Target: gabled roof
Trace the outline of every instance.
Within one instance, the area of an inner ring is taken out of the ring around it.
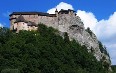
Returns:
[[[67,14],[71,11],[75,12],[75,11],[70,9],[66,10],[62,9],[58,12],[61,13],[66,13]]]
[[[17,15],[38,15],[45,16],[49,15],[49,13],[39,12],[14,12],[8,16]]]
[[[16,20],[15,22],[17,23],[18,22],[27,22],[21,14]]]
[[[30,21],[26,24],[29,26],[36,26],[37,28],[37,24],[33,22]]]

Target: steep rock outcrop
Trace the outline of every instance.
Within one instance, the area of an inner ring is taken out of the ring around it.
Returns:
[[[99,46],[99,42],[95,34],[89,29],[85,29],[84,26],[83,22],[81,21],[80,17],[76,16],[69,15],[65,14],[62,14],[58,16],[57,19],[55,19],[58,24],[59,25],[50,25],[56,28],[61,32],[62,32],[62,34],[65,32],[67,32],[70,39],[71,40],[75,39],[77,41],[82,45],[85,45],[87,47],[88,51],[89,52],[93,53],[93,54],[96,58],[98,61],[102,61],[108,64],[110,71],[111,69],[110,67],[111,63],[109,55],[103,52],[102,53]],[[104,48],[105,47],[101,48],[104,49]]]

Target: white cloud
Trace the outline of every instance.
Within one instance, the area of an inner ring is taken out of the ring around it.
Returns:
[[[95,26],[98,27],[94,30],[96,30],[96,34],[100,36],[98,37],[102,37],[104,34],[105,38],[108,38],[106,39],[113,37],[115,35],[116,37],[116,29],[115,31],[116,27],[116,12],[114,12],[109,18],[108,20],[104,20],[104,19],[98,22],[99,23]],[[103,33],[98,33],[101,32]]]
[[[72,9],[73,10],[72,4],[71,6],[70,4],[63,2],[62,2],[60,3],[56,6],[53,8],[48,10],[47,13],[54,14],[56,9],[59,11],[62,9],[68,10],[66,9]]]
[[[96,35],[100,38],[104,37],[104,39],[108,38],[106,39],[113,37],[115,34],[116,36],[116,29],[115,31],[116,27],[116,12],[113,13],[115,14],[113,14],[108,18],[110,19],[105,20],[103,19],[99,21],[95,18],[95,15],[91,12],[89,12],[78,10],[77,13],[78,16],[80,17],[84,24],[85,28],[90,27],[91,31],[92,29]]]
[[[92,31],[93,29],[94,31],[94,28],[98,21],[97,20],[92,12],[88,12],[79,10],[77,12],[77,16],[79,16],[83,22],[84,24],[84,26],[85,28],[90,27]]]
[[[4,27],[3,26],[0,22],[0,27]]]

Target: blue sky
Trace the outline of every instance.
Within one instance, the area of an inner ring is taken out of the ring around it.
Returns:
[[[85,27],[90,27],[97,36],[99,40],[103,42],[104,45],[106,45],[107,49],[110,54],[112,62],[112,64],[116,64],[116,33],[116,29],[115,31],[116,25],[116,0],[1,0],[0,5],[0,26],[8,27],[10,26],[9,19],[9,14],[15,11],[34,11],[47,12],[51,13],[48,11],[54,12],[55,7],[56,8],[60,9],[63,8],[61,7],[66,5],[68,7],[62,7],[67,9],[70,8],[74,9],[77,13],[78,16],[80,16],[85,25]],[[89,21],[91,22],[88,22]]]
[[[4,25],[8,27],[8,25],[9,27],[8,20],[4,17],[6,13],[6,16],[9,12],[18,11],[38,11],[47,12],[47,10],[55,6],[61,2],[65,2],[70,4],[73,5],[74,10],[79,10],[77,9],[88,11],[93,12],[95,16],[96,16],[98,20],[103,19],[103,18],[106,19],[110,16],[109,15],[113,13],[116,9],[115,6],[116,8],[116,0],[86,0],[88,1],[82,0],[1,0],[0,5],[0,22],[4,24]]]

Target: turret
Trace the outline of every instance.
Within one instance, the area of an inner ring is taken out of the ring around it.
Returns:
[[[58,10],[56,9],[55,13],[58,18]]]
[[[17,30],[16,31],[18,34],[19,30],[27,30],[27,22],[21,14],[16,20],[14,23],[15,23],[13,26],[13,30]]]

